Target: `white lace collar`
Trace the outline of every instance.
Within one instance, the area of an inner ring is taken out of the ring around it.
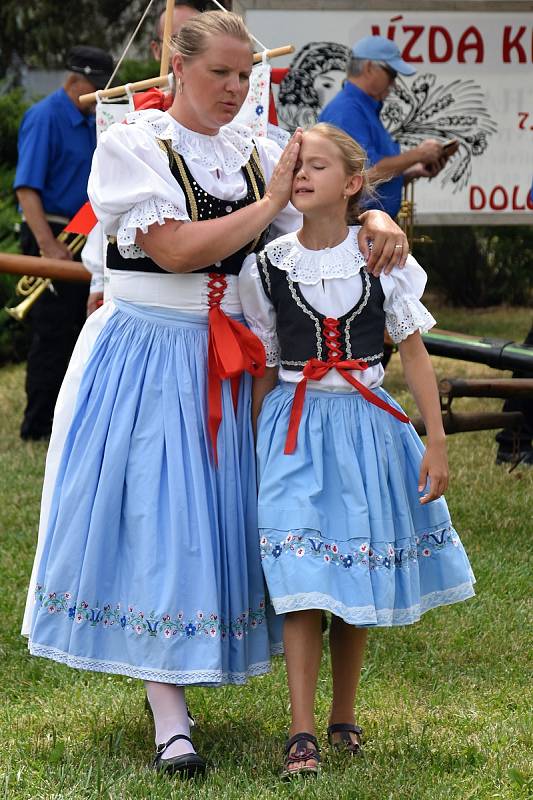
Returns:
[[[195,162],[212,171],[218,169],[227,175],[233,174],[241,169],[248,161],[254,146],[251,129],[239,123],[233,122],[220,128],[219,133],[213,136],[202,134],[186,128],[178,122],[167,112],[151,109],[129,113],[125,118],[128,123],[140,123],[147,127],[159,138],[171,141],[174,150],[184,157],[188,163]]]
[[[282,270],[287,272],[291,280],[310,285],[318,283],[321,279],[348,278],[357,275],[362,267],[366,265],[365,260],[359,249],[357,238],[359,227],[350,227],[345,240],[336,246],[317,251],[305,248],[300,242],[295,232],[288,233],[267,244],[265,249],[269,259],[273,265]]]

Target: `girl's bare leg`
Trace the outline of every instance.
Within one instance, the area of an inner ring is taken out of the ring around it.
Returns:
[[[287,614],[284,623],[284,642],[291,711],[290,737],[299,732],[315,733],[314,704],[322,651],[321,610],[306,610]],[[296,770],[303,766],[303,762],[295,762],[290,768]],[[312,766],[316,762],[308,761],[308,766]]]
[[[354,705],[362,667],[367,637],[367,629],[353,626],[346,623],[340,618],[332,616],[329,639],[333,681],[333,696],[329,724],[342,723],[355,723],[355,716]],[[333,742],[340,739],[340,734],[332,734]],[[351,734],[352,738],[356,742],[355,734]]]

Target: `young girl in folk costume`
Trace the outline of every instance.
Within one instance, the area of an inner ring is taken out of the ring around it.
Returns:
[[[435,378],[419,332],[428,330],[435,322],[420,301],[427,275],[411,256],[405,268],[377,278],[367,272],[357,241],[358,228],[348,225],[366,188],[363,150],[355,141],[331,125],[318,124],[304,134],[292,187],[292,204],[304,214],[300,231],[283,235],[246,260],[239,281],[242,306],[249,325],[265,344],[268,374],[254,381],[253,411],[257,427],[260,547],[270,598],[277,614],[285,614],[284,639],[292,713],[291,733],[286,744],[285,775],[317,772],[320,758],[314,723],[314,700],[321,657],[321,612],[332,612],[330,635],[333,693],[327,738],[332,746],[360,754],[362,729],[355,724],[354,705],[368,627],[411,624],[429,609],[473,596],[473,574],[442,495],[448,483],[447,456]],[[399,347],[405,374],[427,428],[427,444],[425,448],[400,407],[381,387],[384,326]]]

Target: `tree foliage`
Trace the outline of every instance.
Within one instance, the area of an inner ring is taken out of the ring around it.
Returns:
[[[440,292],[452,306],[484,307],[505,303],[511,305],[529,305],[533,294],[533,224],[529,226],[472,226],[421,228],[415,232],[431,236],[431,243],[415,245],[414,254],[428,273],[431,288]]]
[[[4,74],[9,67],[18,61],[34,67],[62,69],[66,55],[72,46],[82,44],[116,50],[130,37],[149,0],[81,0],[61,2],[50,0],[22,3],[18,0],[3,0],[0,4],[0,75]],[[142,46],[152,35],[152,12],[141,30],[139,42]]]

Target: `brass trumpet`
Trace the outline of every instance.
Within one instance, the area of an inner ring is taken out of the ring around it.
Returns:
[[[409,246],[411,252],[413,244],[433,243],[432,239],[427,235],[414,236],[414,214],[415,210],[414,191],[415,180],[410,180],[403,188],[402,199],[400,209],[397,216],[397,223],[403,231],[407,238]]]
[[[53,290],[53,285],[51,279],[28,275],[24,275],[18,282],[16,288],[16,294],[24,298],[19,304],[13,307],[5,307],[6,313],[18,322],[23,321],[29,310],[42,294],[48,289]],[[83,234],[75,234],[74,237],[67,245],[70,252],[75,256],[83,247],[87,237]],[[71,234],[68,232],[63,231],[56,237],[58,241],[66,242]]]

